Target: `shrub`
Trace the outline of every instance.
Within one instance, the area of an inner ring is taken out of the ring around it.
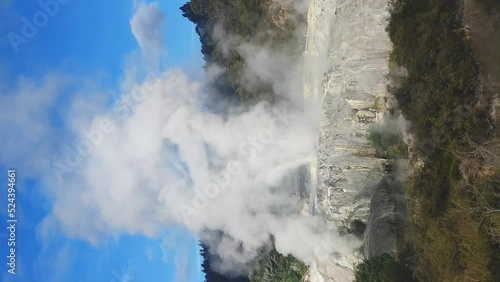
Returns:
[[[383,255],[366,260],[360,264],[356,267],[355,276],[355,282],[409,282],[414,281],[412,276],[410,270],[400,263],[396,261],[393,257],[388,254],[383,254]]]
[[[255,282],[301,282],[303,277],[307,270],[307,266],[302,262],[290,255],[284,256],[279,253],[274,249],[260,258],[256,263],[256,265],[250,276],[250,281]]]

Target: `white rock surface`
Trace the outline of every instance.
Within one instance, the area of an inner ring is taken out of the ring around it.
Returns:
[[[374,151],[368,140],[368,131],[372,123],[381,121],[384,117],[387,91],[388,57],[391,47],[391,43],[385,31],[388,17],[388,0],[311,0],[308,15],[307,43],[305,53],[304,94],[310,102],[322,103],[321,121],[319,131],[318,154],[317,162],[310,165],[311,177],[317,179],[317,183],[312,181],[312,209],[325,217],[332,225],[342,227],[355,218],[366,222],[368,218],[370,190],[371,186],[379,182],[383,176],[385,160],[373,157]],[[353,256],[330,262],[319,262],[311,267],[311,281],[353,281],[353,264],[359,262],[360,256],[353,253]]]

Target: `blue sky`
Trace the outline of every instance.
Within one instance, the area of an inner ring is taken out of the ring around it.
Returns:
[[[78,106],[85,107],[88,101],[100,101],[99,105],[110,106],[118,99],[122,90],[131,76],[135,78],[147,73],[146,69],[151,67],[159,71],[179,66],[194,79],[201,77],[202,67],[199,43],[192,24],[181,16],[179,8],[186,1],[166,0],[155,3],[117,0],[100,1],[96,0],[40,1],[55,4],[57,8],[38,29],[33,37],[14,47],[12,41],[12,33],[23,37],[23,16],[30,21],[43,9],[37,1],[0,0],[0,101],[1,105],[0,136],[0,173],[3,185],[7,186],[7,169],[15,168],[17,172],[16,216],[18,220],[16,228],[16,275],[7,274],[7,231],[3,227],[0,236],[0,256],[4,261],[1,268],[3,281],[203,281],[199,267],[198,244],[193,235],[182,228],[166,227],[149,234],[119,228],[92,241],[76,233],[66,232],[51,220],[57,188],[52,187],[54,175],[47,175],[48,158],[73,139],[70,128],[75,123],[69,122],[76,99]],[[131,19],[144,7],[156,13],[158,22],[151,18],[159,33],[147,34],[149,26],[135,34],[131,27]],[[6,225],[7,187],[0,193],[1,223]],[[64,183],[55,185],[64,188]]]

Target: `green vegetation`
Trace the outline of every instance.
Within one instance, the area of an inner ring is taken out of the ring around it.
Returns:
[[[406,68],[409,74],[403,81],[402,86],[393,93],[397,99],[402,112],[411,123],[415,134],[420,141],[428,141],[435,147],[445,149],[458,145],[462,145],[466,137],[478,140],[485,137],[487,130],[486,113],[485,109],[477,108],[477,100],[475,92],[479,82],[478,77],[479,73],[477,63],[470,46],[465,41],[458,8],[458,2],[454,0],[437,1],[433,0],[394,0],[392,4],[391,17],[387,30],[394,45],[391,59],[397,64]]]
[[[250,281],[255,282],[301,282],[307,270],[307,266],[302,262],[290,255],[285,257],[273,249],[258,260],[254,269],[250,276]]]
[[[409,242],[412,246],[416,258],[415,262],[415,275],[421,281],[494,281],[494,277],[498,277],[498,262],[499,256],[498,251],[499,243],[494,241],[494,236],[498,236],[499,213],[488,214],[484,212],[487,206],[479,202],[471,187],[459,183],[451,187],[447,196],[448,202],[437,209],[440,215],[436,216],[436,199],[426,199],[419,191],[420,189],[431,190],[422,185],[424,175],[418,173],[408,189],[411,191],[409,197],[414,196],[418,197],[411,202],[412,221],[410,225]],[[432,180],[423,181],[432,184]],[[427,211],[429,204],[431,209]]]
[[[406,158],[408,157],[408,147],[403,141],[401,134],[398,129],[397,125],[389,125],[385,124],[383,125],[377,125],[373,127],[370,131],[368,138],[372,143],[376,150],[376,156],[389,159]]]
[[[355,282],[389,282],[394,281],[403,282],[409,282],[413,281],[411,273],[405,266],[398,262],[391,256],[388,254],[383,254],[383,255],[366,260],[362,263],[357,266],[355,272]]]
[[[215,271],[212,266],[214,262],[219,257],[215,254],[211,254],[208,247],[204,244],[200,244],[201,249],[200,254],[203,259],[202,268],[205,275],[205,281],[210,282],[301,282],[307,270],[307,266],[302,262],[291,255],[284,256],[275,250],[277,249],[266,250],[262,249],[262,252],[259,257],[255,262],[252,271],[248,277],[228,277]]]
[[[217,255],[211,254],[209,248],[205,244],[200,243],[200,255],[203,259],[202,265],[202,270],[205,275],[205,281],[208,282],[249,282],[248,277],[227,277],[217,272],[213,269],[214,260],[218,259]],[[219,235],[223,235],[220,232]],[[217,234],[216,232],[212,234]]]
[[[298,26],[305,23],[305,17],[297,13],[291,3],[253,0],[192,0],[180,8],[184,16],[196,25],[196,30],[199,35],[206,67],[214,64],[225,68],[221,78],[215,83],[216,91],[227,96],[237,94],[240,99],[246,101],[260,99],[273,99],[271,85],[263,81],[252,82],[252,88],[245,87],[242,82],[245,71],[247,67],[238,47],[244,43],[250,43],[290,54],[299,56],[304,49],[293,33]]]
[[[414,153],[423,161],[423,166],[417,169],[408,182],[405,192],[410,215],[407,236],[407,253],[398,255],[400,260],[410,262],[415,278],[421,281],[495,281],[500,275],[500,172],[498,136],[491,128],[492,123],[489,116],[490,96],[480,88],[482,82],[479,78],[484,66],[476,57],[477,51],[472,47],[467,30],[462,27],[462,15],[458,0],[392,0],[391,5],[391,17],[387,30],[394,45],[390,60],[408,70],[408,75],[402,81],[401,87],[394,91],[402,112],[412,125],[411,131],[417,139]],[[498,5],[499,1],[489,0],[475,0],[486,5]],[[489,56],[490,60],[498,57]]]

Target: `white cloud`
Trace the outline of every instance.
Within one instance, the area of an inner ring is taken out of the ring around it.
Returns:
[[[195,279],[192,279],[193,273],[191,272],[192,268],[192,263],[190,257],[189,249],[184,247],[185,248],[181,248],[176,251],[176,259],[175,263],[176,271],[176,275],[175,280],[178,282],[192,281]]]
[[[34,265],[35,269],[34,276],[44,277],[48,281],[52,281],[56,282],[61,281],[66,281],[70,274],[70,270],[75,259],[76,249],[69,242],[59,243],[56,248],[53,244],[49,247],[48,245],[43,245],[40,253]]]
[[[40,169],[45,166],[49,166],[47,156],[52,150],[55,144],[52,136],[56,131],[51,122],[51,114],[56,115],[58,109],[55,107],[56,101],[68,84],[69,78],[64,76],[53,74],[49,74],[40,79],[30,79],[23,77],[18,78],[10,88],[5,88],[0,98],[0,127],[3,131],[1,136],[2,150],[0,150],[0,162],[12,168],[23,168],[25,175],[41,174]]]
[[[193,240],[186,230],[173,230],[164,237],[160,246],[164,263],[169,264],[174,264],[175,268],[175,281],[183,282],[186,281],[193,281],[198,280],[194,277],[198,273],[197,269],[202,266],[198,260],[199,254],[193,255]]]
[[[132,32],[139,44],[143,53],[147,55],[157,56],[164,49],[164,34],[165,16],[157,2],[146,3],[138,2],[135,6],[135,12],[130,22]]]
[[[131,282],[135,280],[134,278],[135,278],[133,274],[134,270],[134,265],[133,265],[131,260],[129,260],[127,266],[123,268],[122,268],[120,272],[115,271],[117,270],[112,271],[112,276],[115,278],[111,280],[113,281],[122,282]]]

